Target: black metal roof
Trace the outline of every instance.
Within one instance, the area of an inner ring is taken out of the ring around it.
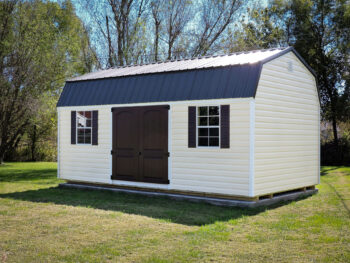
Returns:
[[[309,69],[313,74],[313,72],[292,47],[280,49],[271,49],[267,51],[274,51],[263,54],[262,59],[253,56],[254,52],[242,53],[235,53],[240,55],[249,54],[254,63],[239,64],[246,61],[243,56],[236,60],[229,58],[231,63],[227,63],[227,56],[225,62],[222,57],[211,57],[210,60],[205,58],[193,66],[193,61],[190,67],[185,68],[184,59],[179,63],[174,62],[173,66],[169,68],[170,62],[164,63],[164,68],[169,69],[164,71],[159,71],[159,68],[151,70],[155,67],[148,67],[145,71],[145,66],[135,66],[126,71],[122,68],[103,71],[96,78],[96,73],[91,73],[66,82],[65,86],[58,102],[57,106],[78,106],[154,102],[161,102],[214,99],[255,97],[255,95],[263,64],[292,50]],[[134,70],[132,76],[129,70]],[[113,77],[107,77],[111,72]],[[255,51],[260,53],[265,51]],[[136,73],[135,69],[140,73]]]

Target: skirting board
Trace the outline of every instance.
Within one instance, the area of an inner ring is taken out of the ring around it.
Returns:
[[[282,194],[271,198],[254,201],[235,200],[220,198],[205,197],[188,195],[158,192],[151,192],[147,191],[107,187],[95,185],[90,185],[74,183],[64,183],[59,185],[59,187],[68,188],[72,188],[94,190],[104,190],[125,193],[136,194],[153,197],[166,197],[177,200],[182,200],[194,202],[202,202],[220,206],[237,207],[253,208],[263,206],[269,206],[281,202],[286,201],[290,201],[295,200],[302,197],[306,197],[314,194],[318,192],[317,188],[304,191],[295,192]]]

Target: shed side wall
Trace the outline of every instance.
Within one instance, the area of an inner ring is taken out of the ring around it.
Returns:
[[[225,99],[223,100],[191,101],[167,103],[157,103],[95,106],[63,107],[58,108],[59,113],[60,145],[59,151],[60,169],[60,178],[70,180],[121,185],[138,186],[149,188],[155,188],[223,194],[249,196],[249,151],[250,105],[251,99]],[[111,125],[112,119],[111,108],[127,106],[149,106],[161,104],[170,104],[169,119],[169,149],[170,153],[169,166],[169,185],[160,185],[154,184],[111,180],[111,148],[112,138]],[[230,105],[230,149],[210,148],[188,148],[188,106],[213,105]],[[72,145],[70,138],[70,114],[72,110],[99,110],[98,129],[98,145]]]
[[[319,136],[320,108],[316,85],[315,78],[292,52],[289,53],[267,63],[263,66],[256,95],[255,130],[255,177],[254,192],[255,196],[294,189],[318,184],[319,176]],[[289,70],[291,62],[293,70]]]
[[[59,155],[60,167],[60,178],[72,180],[93,182],[98,183],[110,183],[111,167],[110,163],[111,139],[111,108],[97,108],[97,107],[86,109],[87,110],[98,110],[98,145],[87,145],[71,144],[71,131],[70,133],[71,122],[70,117],[71,111],[85,110],[85,108],[63,107],[65,108],[58,108],[60,141]]]
[[[188,148],[188,116],[188,106],[197,106],[198,104],[190,102],[182,104],[176,104],[172,106],[172,177],[171,184],[174,189],[204,192],[209,192],[225,194],[248,196],[249,192],[249,152],[250,100],[235,99],[230,103],[219,103],[207,102],[208,105],[230,104],[230,148],[226,149],[216,148]]]

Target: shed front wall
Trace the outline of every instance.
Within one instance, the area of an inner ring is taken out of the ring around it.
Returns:
[[[265,64],[262,70],[255,99],[255,123],[254,182],[254,196],[289,190],[319,184],[319,178],[320,157],[319,138],[320,108],[315,78],[293,53],[290,52]]]
[[[249,196],[250,142],[250,103],[253,99],[223,99],[221,100],[191,101],[166,103],[150,103],[119,105],[87,106],[71,107],[58,107],[59,132],[58,163],[59,177],[66,180],[134,186],[163,189],[200,192],[218,194],[245,196]],[[169,116],[169,150],[170,154],[169,161],[169,185],[122,181],[110,179],[112,172],[112,159],[110,154],[112,142],[112,118],[111,107],[162,105],[162,104],[170,105]],[[230,105],[230,149],[212,148],[188,148],[188,106],[229,105]],[[99,114],[98,125],[98,146],[71,144],[71,118],[71,112],[80,110],[98,110]]]

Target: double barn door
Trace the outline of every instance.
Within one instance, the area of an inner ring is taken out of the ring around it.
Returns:
[[[113,116],[112,171],[112,179],[119,180],[159,183],[168,183],[168,114],[169,106],[164,105],[160,106],[134,107],[112,108]]]

